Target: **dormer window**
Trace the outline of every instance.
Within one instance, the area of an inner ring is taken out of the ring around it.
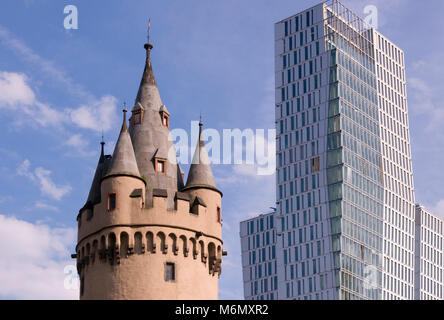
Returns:
[[[162,116],[162,123],[164,127],[169,128],[169,117],[168,115],[164,113]]]
[[[159,112],[161,117],[161,120],[162,124],[164,127],[169,129],[169,114],[167,110],[165,105],[162,105],[160,108]]]
[[[155,168],[157,173],[166,174],[166,160],[162,159],[157,159],[156,157],[155,162]]]
[[[133,112],[132,114],[132,118],[131,118],[133,126],[134,125],[141,124],[142,120],[142,114],[143,116],[142,110],[139,109],[139,110]]]
[[[137,125],[142,123],[144,110],[141,104],[140,103],[136,103],[138,104],[133,108],[132,113],[131,119],[130,120],[132,125]]]

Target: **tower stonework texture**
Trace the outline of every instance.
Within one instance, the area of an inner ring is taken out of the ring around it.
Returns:
[[[176,150],[169,136],[169,111],[162,103],[152,68],[150,55],[153,45],[145,44],[146,62],[141,82],[128,124],[125,109],[121,130],[112,156],[104,154],[104,141],[97,167],[86,203],[78,212],[78,242],[76,248],[77,269],[80,277],[80,299],[218,299],[218,282],[221,272],[222,256],[221,191],[216,187],[204,143],[201,139],[202,123],[200,123],[200,133],[195,152],[186,185],[183,181],[183,172],[176,160]]]

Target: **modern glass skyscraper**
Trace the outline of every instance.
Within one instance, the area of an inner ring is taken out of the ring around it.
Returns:
[[[277,233],[276,245],[279,299],[414,299],[414,198],[404,70],[404,54],[401,50],[338,1],[334,0],[321,4],[285,19],[275,24],[275,65],[277,145],[277,210],[275,214]]]
[[[443,263],[444,253],[444,221],[440,218],[427,211],[424,207],[416,204],[415,233],[415,299],[420,300],[444,300],[444,267]]]
[[[253,300],[279,300],[278,293],[277,261],[276,246],[276,240],[277,236],[274,221],[275,211],[269,213],[260,215],[245,221],[241,222],[240,227],[242,258],[242,268],[244,283],[244,295],[246,299]]]

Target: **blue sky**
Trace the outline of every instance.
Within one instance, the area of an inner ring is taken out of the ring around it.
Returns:
[[[97,1],[3,0],[0,5],[0,122],[2,138],[0,142],[0,248],[5,254],[0,260],[0,298],[77,298],[77,291],[64,289],[64,267],[74,263],[69,257],[74,248],[76,232],[76,215],[86,199],[98,157],[102,128],[105,136],[107,154],[111,153],[120,125],[123,102],[133,104],[143,69],[147,19],[151,18],[151,41],[154,45],[152,56],[154,70],[162,99],[171,114],[170,127],[190,130],[190,121],[199,119],[201,113],[205,126],[219,130],[235,128],[274,128],[274,23],[318,3],[314,1],[135,1]],[[363,7],[372,3],[378,10],[380,31],[404,50],[406,61],[410,126],[416,200],[444,218],[444,170],[436,170],[444,161],[444,109],[442,105],[442,86],[444,79],[442,56],[444,44],[443,2],[437,0],[422,2],[405,0],[367,1],[342,1],[363,17]],[[275,202],[274,176],[257,176],[253,168],[243,165],[214,165],[213,169],[217,184],[223,192],[224,245],[228,251],[220,281],[220,299],[239,299],[243,296],[240,255],[239,221],[268,210]],[[65,30],[63,9],[68,3],[78,7],[79,26],[77,30]]]

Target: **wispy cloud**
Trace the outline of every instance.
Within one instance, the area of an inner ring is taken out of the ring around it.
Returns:
[[[59,208],[55,206],[53,206],[41,201],[36,201],[38,202],[35,202],[34,206],[36,209],[40,209],[49,211],[58,212],[59,210]]]
[[[23,42],[16,37],[8,30],[4,27],[0,25],[0,42],[6,47],[10,49],[24,60],[38,67],[43,75],[45,75],[48,79],[68,90],[68,92],[78,97],[81,97],[90,100],[94,100],[94,96],[86,90],[80,85],[76,83],[51,61],[43,58],[37,54]]]
[[[72,134],[63,144],[70,147],[75,151],[66,153],[66,155],[73,156],[87,157],[97,155],[97,149],[93,150],[88,149],[89,145],[89,141],[88,140],[84,135],[80,134]]]
[[[0,109],[4,109],[13,111],[13,115],[19,114],[28,116],[26,120],[33,120],[26,123],[36,123],[44,127],[51,125],[58,126],[63,122],[64,114],[37,100],[34,92],[28,84],[28,79],[26,75],[22,73],[6,72],[0,72]],[[25,118],[21,117],[16,119],[16,123],[23,123],[24,119]]]
[[[51,61],[40,56],[4,27],[0,25],[0,43],[13,52],[24,61],[39,68],[39,75],[62,89],[65,93],[84,101],[78,106],[59,110],[46,103],[39,101],[30,85],[28,76],[22,73],[6,72],[0,72],[0,107],[16,110],[22,107],[27,118],[16,118],[14,124],[21,125],[30,123],[43,126],[54,126],[73,125],[78,128],[92,130],[97,132],[110,130],[119,121],[116,112],[118,99],[111,95],[105,95],[99,98],[77,83],[62,70]]]
[[[65,289],[65,281],[67,276],[64,272],[66,266],[73,263],[69,259],[69,247],[75,240],[75,228],[51,228],[47,225],[31,223],[11,217],[0,215],[0,249],[2,253],[2,259],[0,259],[0,297],[12,299],[78,299],[78,289]]]
[[[117,107],[117,99],[111,95],[107,95],[97,100],[96,100],[89,104],[82,105],[78,108],[73,110],[69,110],[70,115],[72,122],[82,128],[88,129],[100,132],[101,131],[107,131],[112,128],[115,123],[117,123],[118,118],[116,113]]]
[[[17,173],[19,176],[23,176],[36,183],[39,185],[41,193],[50,197],[56,200],[60,200],[64,196],[68,194],[72,189],[70,185],[59,186],[54,183],[50,176],[52,171],[42,168],[43,167],[38,167],[33,171],[30,169],[31,165],[30,161],[27,158],[17,169]]]

